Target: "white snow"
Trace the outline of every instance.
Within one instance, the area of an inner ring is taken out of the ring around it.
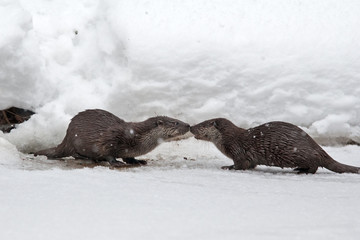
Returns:
[[[8,134],[0,134],[0,239],[7,239],[145,239],[259,239],[304,239],[357,239],[360,234],[359,208],[358,204],[360,199],[359,176],[351,174],[337,174],[321,169],[314,175],[299,176],[286,169],[259,167],[255,170],[246,172],[224,171],[219,168],[232,163],[212,145],[191,138],[180,142],[165,143],[141,159],[150,159],[148,166],[117,171],[102,167],[89,168],[65,162],[53,162],[40,157],[34,158],[27,153],[59,144],[64,136],[70,119],[78,112],[88,108],[100,108],[108,110],[128,121],[140,121],[155,115],[167,115],[192,124],[214,117],[225,117],[242,127],[247,128],[273,120],[287,121],[298,125],[322,144],[338,144],[350,139],[360,142],[360,2],[348,0],[342,1],[278,0],[274,1],[232,0],[167,1],[63,0],[0,0],[0,110],[13,106],[33,109],[37,114]],[[360,166],[360,146],[333,147],[325,148],[334,158],[343,163]]]
[[[10,160],[0,166],[0,205],[1,239],[173,239],[331,239],[357,239],[359,235],[360,211],[358,204],[360,197],[359,182],[360,176],[352,174],[336,174],[321,168],[315,175],[296,175],[291,170],[266,167],[259,167],[253,171],[242,172],[221,170],[221,166],[230,165],[231,161],[222,156],[212,145],[191,139],[179,142],[165,143],[142,159],[150,159],[148,166],[123,170],[114,170],[104,167],[74,169],[61,162],[37,158],[32,160],[26,159],[10,164]],[[328,152],[342,162],[356,165],[360,152],[360,147],[348,146],[337,148],[331,147],[325,148]]]

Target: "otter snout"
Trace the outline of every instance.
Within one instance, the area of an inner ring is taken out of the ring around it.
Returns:
[[[197,132],[196,127],[194,126],[190,126],[190,132],[195,135]]]
[[[179,140],[183,139],[188,138],[187,134],[190,130],[190,125],[187,123],[181,122],[183,121],[175,120],[177,121],[173,121],[167,122],[170,124],[164,124],[168,126],[163,129],[163,130],[166,135],[163,140],[167,141],[166,142]]]
[[[168,118],[167,116],[167,118],[164,122],[163,127],[164,125],[164,131],[168,133],[167,134],[169,138],[178,137],[187,133],[190,131],[190,125],[177,119]]]
[[[217,122],[216,124],[217,119],[210,119],[197,124],[190,127],[190,132],[195,135],[194,136],[196,139],[201,140],[210,141],[214,141],[217,137],[220,134],[218,129],[217,128]]]
[[[177,120],[175,123],[175,126],[176,128],[185,129],[188,131],[190,130],[190,125],[188,123],[180,121],[181,120]]]
[[[186,123],[184,123],[184,125],[180,128],[182,129],[179,129],[180,134],[184,136],[187,135],[187,134],[190,130],[190,125]]]
[[[200,138],[200,133],[198,125],[194,125],[190,127],[190,131],[194,136],[197,140],[198,139]]]
[[[179,123],[178,128],[178,130],[180,134],[184,134],[190,131],[190,125],[186,123],[181,123],[181,126]]]

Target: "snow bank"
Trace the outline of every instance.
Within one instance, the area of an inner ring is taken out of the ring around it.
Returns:
[[[0,24],[1,31],[0,44],[0,109],[7,108],[13,106],[20,106],[28,108],[38,105],[47,100],[47,93],[46,89],[49,85],[42,75],[43,67],[43,59],[39,56],[40,46],[35,32],[33,28],[32,20],[32,16],[28,11],[24,10],[18,2],[14,1],[0,1],[0,13],[2,17]],[[43,97],[39,99],[37,95],[42,95]]]
[[[21,160],[21,155],[13,144],[10,143],[1,136],[4,134],[0,133],[0,168],[4,166],[8,167],[6,168],[10,168],[14,167],[17,168],[20,166]]]
[[[22,125],[6,137],[21,150],[28,151],[52,145],[59,142],[63,136],[70,118],[78,112],[87,108],[105,108],[127,120],[138,121],[157,114],[169,115],[193,123],[220,116],[229,118],[242,127],[248,127],[272,120],[288,121],[301,126],[317,139],[343,139],[349,138],[360,141],[359,115],[360,111],[359,59],[360,33],[358,26],[360,19],[360,4],[355,1],[291,1],[268,2],[264,1],[159,1],[155,2],[137,1],[104,1],[98,0],[66,1],[37,1],[0,1],[2,35],[0,39],[0,108],[16,106],[34,109],[39,115],[32,118],[28,124]]]
[[[193,123],[220,116],[229,118],[242,127],[248,127],[272,120],[288,121],[301,126],[319,140],[334,139],[351,139],[360,141],[359,115],[360,111],[359,59],[360,35],[358,24],[360,20],[360,4],[355,1],[279,1],[275,2],[259,1],[159,1],[155,2],[139,1],[106,1],[96,0],[66,1],[0,1],[2,35],[0,39],[0,109],[12,106],[31,108],[39,114],[5,137],[23,151],[31,151],[58,143],[63,136],[70,118],[78,112],[87,108],[105,108],[127,120],[138,121],[157,114],[169,115]]]

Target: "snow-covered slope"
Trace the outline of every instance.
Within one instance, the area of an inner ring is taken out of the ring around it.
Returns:
[[[87,108],[105,108],[127,120],[138,121],[157,114],[168,115],[193,123],[217,116],[228,117],[243,128],[272,120],[289,121],[303,127],[313,136],[321,140],[340,138],[351,138],[360,142],[360,100],[359,96],[360,90],[360,27],[360,4],[356,1],[250,1],[117,1],[81,0],[76,2],[59,0],[11,1],[0,2],[1,19],[0,56],[1,60],[0,77],[0,109],[12,106],[31,108],[39,114],[6,137],[21,150],[29,151],[60,142],[71,116]]]

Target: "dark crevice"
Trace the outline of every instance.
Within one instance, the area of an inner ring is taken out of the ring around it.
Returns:
[[[10,108],[2,110],[0,110],[0,130],[5,133],[9,133],[10,131],[16,127],[16,124],[20,124],[29,119],[34,113],[33,111],[25,109],[14,107],[10,107]]]

